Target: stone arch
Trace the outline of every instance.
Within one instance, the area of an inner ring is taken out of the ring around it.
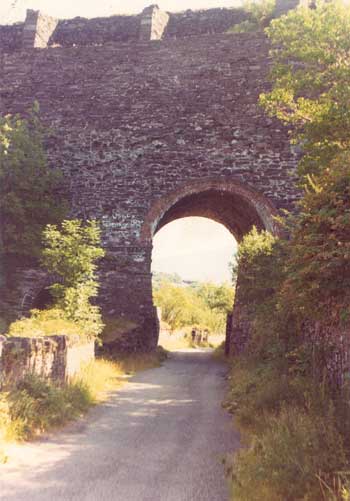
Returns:
[[[231,232],[238,242],[254,225],[261,229],[265,229],[274,234],[280,234],[280,228],[275,218],[277,215],[277,211],[273,204],[263,195],[250,187],[232,179],[219,179],[207,178],[207,179],[186,183],[155,202],[149,211],[142,226],[140,236],[142,244],[151,245],[154,234],[168,223],[177,219],[188,216],[199,216],[206,217],[222,224]]]
[[[281,228],[276,218],[278,211],[267,197],[248,185],[232,179],[221,179],[207,178],[181,185],[165,196],[157,200],[150,209],[143,223],[140,236],[142,245],[152,250],[152,243],[154,235],[165,225],[180,218],[190,216],[197,216],[206,217],[224,225],[233,235],[239,244],[245,234],[255,225],[260,230],[264,229],[276,235],[281,234]],[[247,324],[245,316],[245,307],[240,300],[238,275],[235,305],[233,311],[228,317],[226,332],[226,353],[239,351],[246,342],[247,336]]]

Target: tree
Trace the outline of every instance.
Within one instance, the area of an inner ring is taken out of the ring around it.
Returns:
[[[331,324],[335,327],[349,325],[350,317],[350,151],[333,160],[330,164],[329,168],[324,170],[321,175],[310,180],[308,188],[300,204],[300,213],[292,219],[291,237],[287,262],[288,276],[283,288],[283,294],[286,300],[296,311],[301,318],[309,320],[320,320],[325,324]]]
[[[211,311],[215,310],[224,314],[226,314],[232,311],[234,298],[234,289],[228,284],[223,284],[217,285],[213,283],[204,283],[199,285],[196,290],[200,298],[202,298]]]
[[[266,0],[254,1],[248,0],[243,3],[243,8],[247,13],[249,17],[248,19],[240,23],[233,26],[227,31],[230,33],[243,33],[261,31],[269,24],[273,16],[275,9],[276,4],[275,0]]]
[[[5,258],[14,258],[16,264],[25,258],[32,260],[40,257],[42,232],[47,223],[55,224],[62,220],[67,211],[67,204],[63,191],[63,180],[61,172],[57,169],[52,169],[48,167],[43,145],[43,127],[40,122],[38,105],[35,104],[27,120],[17,115],[0,117],[0,216],[1,252]]]
[[[97,336],[102,330],[103,326],[99,308],[90,303],[90,299],[96,297],[98,292],[98,282],[96,276],[97,267],[96,261],[104,256],[104,251],[101,247],[101,236],[99,227],[96,221],[88,221],[84,224],[81,220],[64,220],[61,225],[61,230],[55,225],[48,225],[44,232],[44,247],[42,260],[43,264],[51,274],[61,279],[50,288],[55,299],[55,307],[64,311],[67,319],[83,324],[87,334],[91,336]]]
[[[154,300],[156,305],[162,308],[162,317],[171,327],[174,330],[184,327],[190,327],[197,324],[203,328],[207,328],[212,332],[219,333],[224,331],[227,312],[232,310],[234,292],[232,288],[226,284],[218,285],[209,283],[205,284],[197,284],[193,287],[185,286],[181,286],[163,281],[154,291]]]
[[[271,76],[273,87],[272,92],[261,95],[260,101],[270,115],[275,116],[291,127],[291,134],[293,142],[300,145],[303,151],[303,157],[299,165],[299,172],[303,179],[307,174],[318,173],[329,166],[330,161],[339,154],[350,149],[350,57],[350,7],[336,0],[331,1],[319,0],[315,9],[301,7],[278,19],[272,21],[266,31],[273,48],[271,52],[274,64]]]

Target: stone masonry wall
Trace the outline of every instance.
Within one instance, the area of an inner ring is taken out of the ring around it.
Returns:
[[[111,17],[88,19],[80,17],[67,20],[57,20],[38,11],[28,10],[25,22],[12,26],[0,26],[0,50],[7,52],[33,47],[42,48],[49,46],[79,46],[102,45],[113,42],[135,42],[139,40],[158,40],[168,38],[180,38],[204,35],[224,34],[231,27],[247,19],[248,15],[243,8],[216,8],[205,10],[188,10],[177,13],[169,13],[161,10],[156,4],[147,7],[140,15],[116,15]],[[298,0],[277,0],[275,16],[281,15],[298,4]]]
[[[35,100],[39,101],[43,120],[50,132],[45,143],[50,165],[61,167],[64,171],[74,217],[97,218],[102,224],[103,241],[107,254],[100,267],[101,287],[99,301],[107,317],[124,316],[139,324],[139,340],[146,349],[154,347],[157,339],[157,320],[152,301],[151,265],[153,233],[168,221],[187,215],[200,215],[209,217],[225,225],[238,237],[254,224],[265,226],[259,216],[262,206],[270,208],[271,215],[284,208],[291,209],[298,195],[293,176],[298,158],[290,146],[288,135],[281,123],[266,116],[258,104],[259,94],[269,89],[268,76],[269,67],[268,43],[263,34],[242,34],[230,35],[216,33],[143,42],[111,43],[98,45],[63,47],[0,54],[0,113],[25,113]],[[18,290],[36,290],[35,274],[33,270],[33,287],[17,285]],[[6,302],[6,291],[1,291],[0,312]],[[227,190],[230,185],[240,187],[228,194]],[[21,296],[17,303],[28,305]]]
[[[8,26],[0,26],[0,51],[8,52],[17,51],[22,48],[23,36],[23,29],[24,23],[17,23],[19,24]]]
[[[72,205],[72,214],[84,218],[96,218],[101,221],[107,256],[101,266],[101,289],[100,300],[106,314],[110,316],[121,314],[138,322],[144,337],[155,324],[150,269],[151,264],[152,242],[141,239],[143,225],[153,205],[191,184],[219,181],[224,185],[233,180],[257,192],[278,209],[291,208],[298,195],[290,173],[295,169],[297,159],[290,146],[287,134],[279,122],[269,119],[257,104],[259,93],[268,89],[268,44],[263,35],[217,35],[131,44],[33,50],[0,55],[0,113],[25,112],[35,99],[39,101],[43,119],[51,131],[46,144],[50,164],[64,169]],[[237,222],[244,217],[237,208]],[[152,336],[146,346],[155,344]]]
[[[56,19],[41,13],[40,11],[27,10],[27,14],[23,29],[23,35],[22,48],[26,49],[37,48],[46,48],[50,38],[58,23]]]
[[[64,382],[78,372],[82,364],[89,362],[94,359],[94,341],[82,343],[79,339],[73,340],[69,339],[65,336],[49,336],[51,337],[29,338],[9,338],[1,343],[2,347],[0,355],[0,382],[17,381],[27,374],[33,374],[46,378],[60,382]]]

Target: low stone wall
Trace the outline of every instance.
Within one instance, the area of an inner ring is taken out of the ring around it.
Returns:
[[[82,365],[88,363],[94,359],[95,355],[95,342],[80,343],[72,342],[68,339],[68,344],[66,352],[65,374],[65,378],[69,378],[73,376],[78,373]]]
[[[89,362],[94,359],[94,341],[82,343],[80,338],[73,339],[63,336],[55,336],[32,338],[9,338],[1,342],[0,353],[0,380],[4,382],[20,380],[25,374],[35,374],[41,377],[60,382],[64,382],[78,372],[82,364]]]

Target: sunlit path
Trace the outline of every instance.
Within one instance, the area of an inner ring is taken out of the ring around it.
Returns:
[[[143,501],[227,501],[228,495],[221,460],[224,454],[238,448],[238,436],[232,428],[231,419],[221,408],[225,385],[225,367],[212,359],[210,351],[198,349],[177,351],[160,368],[149,370],[136,376],[104,405],[93,410],[87,419],[74,424],[68,429],[52,438],[23,447],[19,458],[0,468],[0,499],[8,501],[88,500]]]

